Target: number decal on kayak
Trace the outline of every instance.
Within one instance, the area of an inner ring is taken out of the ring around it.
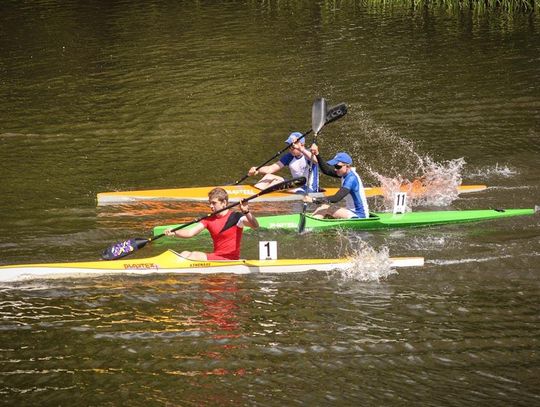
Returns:
[[[259,244],[259,259],[262,260],[276,260],[277,258],[277,242],[275,241],[260,241]]]
[[[406,212],[407,206],[407,194],[404,192],[399,192],[395,194],[394,199],[394,204],[393,213],[396,214],[402,214]]]

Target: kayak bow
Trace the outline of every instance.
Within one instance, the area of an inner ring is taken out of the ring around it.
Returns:
[[[350,268],[354,264],[352,259],[294,259],[260,260],[203,261],[188,260],[172,250],[168,250],[163,253],[154,257],[138,259],[125,259],[105,261],[14,265],[6,266],[0,266],[0,282],[6,282],[21,281],[42,278],[63,278],[92,277],[100,275],[119,275],[132,274],[137,275],[160,274],[211,274],[218,273],[241,274],[264,273],[287,273],[311,271],[316,270],[320,271],[343,270]],[[398,257],[389,259],[392,267],[406,267],[423,266],[425,260],[421,257]]]

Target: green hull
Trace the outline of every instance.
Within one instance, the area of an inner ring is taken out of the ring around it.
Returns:
[[[431,226],[488,220],[535,214],[535,209],[488,209],[483,210],[441,211],[419,212],[411,212],[395,215],[391,213],[372,213],[369,219],[316,219],[306,214],[306,230],[324,230],[337,228],[359,230],[371,230],[389,228],[399,228]],[[297,230],[300,214],[290,214],[288,215],[281,215],[257,217],[261,230],[272,229]],[[168,225],[154,227],[154,236],[163,233],[166,229],[179,226],[180,225]]]

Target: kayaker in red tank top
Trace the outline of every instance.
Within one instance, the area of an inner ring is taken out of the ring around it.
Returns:
[[[207,254],[207,260],[227,259],[234,260],[240,258],[240,248],[242,236],[243,226],[239,226],[239,222],[243,216],[240,212],[229,212],[224,216],[215,215],[207,219],[202,220],[201,222],[209,232],[213,240],[214,248],[212,253]]]
[[[165,231],[165,235],[185,238],[189,238],[195,236],[207,228],[213,240],[214,248],[213,253],[207,253],[196,251],[182,251],[181,256],[194,260],[236,260],[240,258],[240,252],[242,235],[244,226],[248,226],[255,230],[259,225],[255,217],[250,211],[247,203],[240,202],[240,206],[241,212],[235,212],[228,210],[218,213],[197,223],[193,228],[174,231],[169,230]],[[209,194],[209,203],[213,212],[217,212],[228,206],[228,194],[223,188],[213,188]]]

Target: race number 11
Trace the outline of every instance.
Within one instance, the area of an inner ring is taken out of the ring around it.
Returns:
[[[407,194],[403,192],[399,192],[394,194],[394,202],[393,213],[396,214],[402,214],[406,212],[407,208]]]
[[[259,244],[259,259],[262,260],[276,260],[277,258],[277,241],[260,241]]]

